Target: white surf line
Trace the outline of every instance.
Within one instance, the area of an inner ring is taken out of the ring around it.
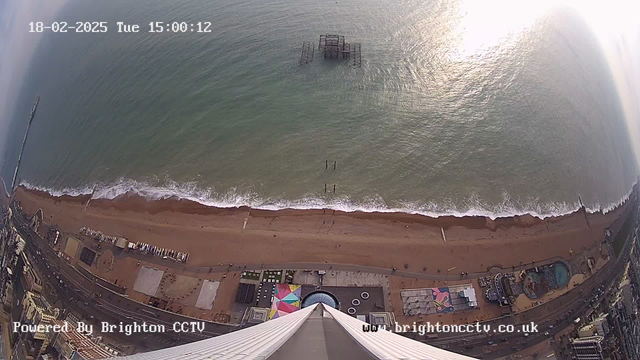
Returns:
[[[443,227],[441,227],[441,231],[442,237],[445,243],[446,242],[447,242],[445,233]]]

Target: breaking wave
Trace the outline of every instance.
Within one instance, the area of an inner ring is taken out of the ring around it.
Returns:
[[[492,219],[528,214],[541,219],[573,213],[580,208],[579,202],[561,202],[543,203],[535,199],[527,201],[523,204],[511,199],[508,193],[503,193],[503,201],[499,204],[491,204],[473,195],[461,204],[455,204],[451,201],[437,204],[432,202],[425,203],[414,201],[400,201],[389,204],[377,195],[360,201],[354,201],[347,196],[329,200],[310,195],[294,200],[266,199],[252,192],[242,192],[237,189],[231,189],[224,193],[218,193],[209,188],[202,188],[196,182],[180,183],[169,180],[162,186],[152,185],[146,182],[122,178],[111,184],[96,183],[86,187],[56,189],[34,185],[22,180],[20,185],[28,189],[43,191],[57,197],[65,195],[76,196],[93,194],[92,199],[113,199],[126,194],[136,194],[150,200],[157,200],[173,198],[190,200],[210,207],[229,208],[247,206],[256,209],[268,210],[297,209],[305,210],[314,209],[328,209],[349,212],[369,212],[418,214],[432,217],[445,216],[463,217],[468,216],[483,216]],[[607,213],[622,204],[630,197],[632,189],[615,203],[604,206],[597,204],[585,207],[589,213]]]

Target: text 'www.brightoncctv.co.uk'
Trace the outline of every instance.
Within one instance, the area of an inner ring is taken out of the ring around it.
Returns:
[[[395,333],[405,333],[412,332],[420,335],[444,333],[521,333],[526,334],[538,332],[538,325],[532,322],[528,324],[516,325],[504,324],[493,326],[490,324],[482,324],[478,323],[470,324],[450,324],[432,323],[428,322],[420,324],[415,323],[408,325],[403,325],[396,323],[388,328],[383,325],[363,325],[363,332],[391,331]]]

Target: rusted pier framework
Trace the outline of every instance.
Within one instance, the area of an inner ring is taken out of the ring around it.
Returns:
[[[349,44],[347,44],[347,48],[345,50],[345,41],[344,36],[338,35],[320,35],[319,46],[319,50],[323,55],[325,59],[343,59],[348,58],[349,54]]]
[[[353,66],[356,67],[361,67],[361,44],[359,43],[352,43],[351,45],[351,49],[350,58]]]
[[[361,43],[345,43],[345,37],[341,35],[335,35],[327,34],[325,35],[320,35],[318,49],[320,54],[326,59],[343,59],[350,60],[351,65],[355,67],[361,67]],[[310,52],[313,59],[313,53],[311,49],[309,51],[310,43],[304,41],[300,60],[300,64],[307,64],[310,62],[309,57]]]
[[[312,45],[310,41],[304,41],[302,47],[300,61],[300,65],[309,63],[313,60],[315,49],[316,48]]]

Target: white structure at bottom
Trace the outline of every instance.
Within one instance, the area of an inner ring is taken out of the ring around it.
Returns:
[[[404,359],[426,359],[441,360],[464,359],[472,359],[472,358],[447,351],[404,337],[389,331],[365,332],[362,329],[367,323],[343,313],[336,309],[327,306],[325,309],[346,331],[356,342],[367,350],[372,355],[374,359]]]
[[[282,360],[303,359],[307,360],[352,359],[383,360],[398,359],[409,360],[414,359],[459,360],[472,358],[447,351],[383,330],[375,332],[363,332],[363,326],[370,326],[364,322],[323,304],[315,304],[296,312],[244,329],[209,339],[174,347],[114,359],[143,360],[206,360],[221,359],[230,360],[239,359]]]

